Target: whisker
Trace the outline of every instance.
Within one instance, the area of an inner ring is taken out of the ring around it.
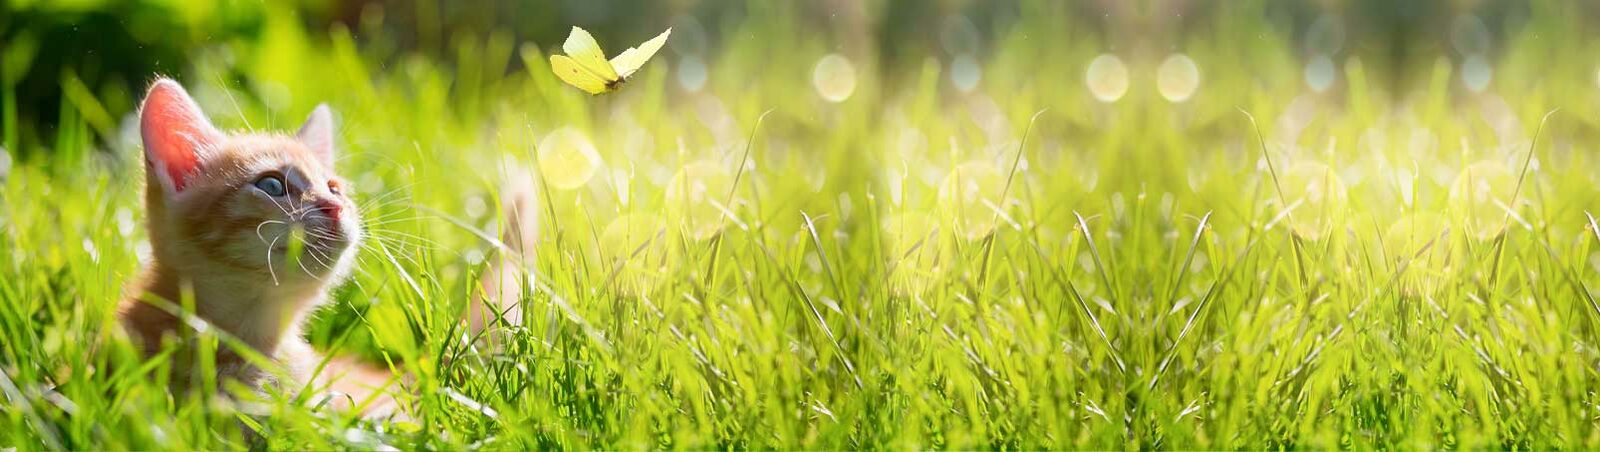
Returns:
[[[370,227],[404,222],[424,220],[435,219],[438,217],[426,216],[414,216],[416,217],[393,218],[376,218],[369,220],[363,222],[363,225]]]
[[[273,280],[275,286],[281,285],[276,275],[271,259],[272,252],[278,240],[284,236],[280,234],[280,235],[274,238],[267,248],[266,259],[266,265]]]
[[[371,202],[391,200],[393,198],[397,195],[416,185],[412,182],[389,190],[369,198],[358,205],[362,205],[364,206]]]
[[[306,249],[315,260],[327,268],[331,268],[327,263],[317,256],[319,252],[323,252],[321,256],[329,256],[325,253],[332,249],[325,246],[327,245],[319,245],[313,239],[312,242],[307,242]],[[326,236],[321,236],[316,232],[306,232],[306,237],[314,237],[314,239],[320,239],[331,240]]]
[[[334,267],[329,263],[333,259],[318,251],[318,247],[314,246],[309,246],[304,249],[308,252],[307,254],[325,269],[331,269]],[[324,260],[325,256],[328,260]]]
[[[439,243],[430,239],[414,234],[394,230],[378,229],[368,230],[370,236],[377,238],[384,234],[391,235],[387,238],[395,238],[395,237],[412,239],[431,246],[438,247]]]
[[[268,197],[269,201],[270,201],[287,217],[292,221],[296,220],[295,215],[290,213],[290,209],[286,207],[275,198],[277,197]],[[289,201],[292,203],[292,200]]]
[[[377,202],[367,202],[356,205],[360,211],[367,212],[383,212],[383,215],[391,215],[410,212],[410,209],[390,209],[399,207],[402,208],[408,206],[408,200],[403,198],[396,199]]]
[[[305,265],[305,259],[296,259],[296,262],[300,269],[308,276],[320,282],[324,281],[319,277],[318,277],[309,270]]]
[[[287,225],[287,223],[283,221],[269,219],[263,221],[255,228],[255,232],[259,240],[260,240],[264,243],[267,242],[262,233],[261,228],[269,224],[282,224]]]
[[[374,247],[378,245],[385,245],[391,248],[400,249],[404,249],[413,247],[419,244],[401,241],[400,239],[380,237],[369,236],[373,241],[361,243],[363,248],[373,251],[383,251]],[[411,257],[409,254],[403,257]]]

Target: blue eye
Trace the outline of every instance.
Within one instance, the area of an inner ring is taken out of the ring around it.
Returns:
[[[255,182],[254,186],[271,196],[282,196],[286,194],[286,188],[284,182],[279,176],[272,175],[262,177]]]

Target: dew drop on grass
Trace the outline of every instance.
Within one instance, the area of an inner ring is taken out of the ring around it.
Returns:
[[[588,182],[601,164],[601,160],[593,144],[583,132],[570,127],[563,127],[545,136],[540,142],[538,150],[538,164],[546,182],[559,189],[572,189],[580,187]]]
[[[1102,102],[1110,103],[1119,100],[1126,92],[1129,86],[1129,75],[1128,70],[1120,58],[1110,54],[1102,54],[1091,60],[1088,66],[1085,79],[1088,87],[1094,97]]]

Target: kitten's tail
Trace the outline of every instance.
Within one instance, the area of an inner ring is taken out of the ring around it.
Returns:
[[[528,178],[513,178],[502,196],[502,241],[506,247],[498,251],[481,278],[481,290],[474,291],[467,314],[470,331],[475,335],[503,320],[505,325],[520,325],[523,319],[521,305],[526,288],[531,287],[529,279],[533,266],[533,254],[539,234],[539,207],[535,190]]]

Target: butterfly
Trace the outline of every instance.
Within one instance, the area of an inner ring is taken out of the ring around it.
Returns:
[[[636,48],[629,48],[608,61],[595,39],[586,30],[574,26],[562,47],[566,55],[551,55],[550,60],[552,69],[561,80],[588,93],[596,95],[615,91],[663,46],[671,32],[670,28]]]

